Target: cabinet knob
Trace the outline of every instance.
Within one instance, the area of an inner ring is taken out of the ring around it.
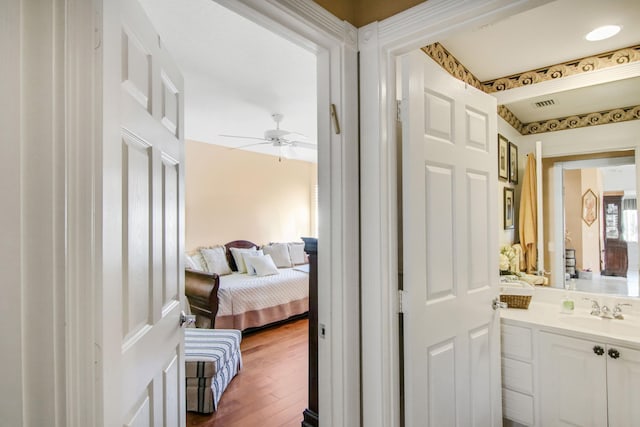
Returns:
[[[608,350],[608,354],[611,358],[616,359],[620,357],[620,354],[618,350],[612,348]]]
[[[597,345],[593,347],[593,351],[596,355],[600,356],[604,354],[604,348],[598,345]]]

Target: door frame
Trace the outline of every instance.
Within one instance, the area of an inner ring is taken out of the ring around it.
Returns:
[[[319,340],[319,370],[330,374],[319,376],[319,411],[322,425],[360,425],[359,294],[359,243],[357,56],[357,29],[337,18],[310,0],[285,1],[271,0],[216,0],[222,5],[316,52],[318,60],[318,157],[319,204],[322,221],[319,228],[319,289],[319,322],[325,325],[326,337]],[[100,156],[103,132],[101,118],[102,103],[110,101],[102,97],[101,33],[118,29],[103,28],[104,1],[66,0],[66,36],[69,46],[62,56],[66,64],[65,97],[68,107],[67,120],[67,220],[65,233],[68,237],[66,264],[69,274],[65,292],[67,302],[65,317],[67,324],[65,368],[60,371],[66,380],[67,426],[100,426],[103,412],[108,403],[103,400],[100,368],[102,316],[103,307],[100,300],[102,266],[100,260],[101,207],[99,186],[103,173]],[[330,104],[335,104],[340,122],[341,134],[335,134],[329,108]]]
[[[359,29],[358,39],[360,55],[360,96],[361,180],[361,270],[362,408],[362,424],[368,427],[401,426],[400,385],[400,356],[398,274],[398,241],[397,188],[401,172],[397,167],[396,102],[396,64],[399,56],[462,31],[490,23],[544,4],[550,0],[484,0],[473,2],[438,0],[430,0],[379,22],[375,22]]]

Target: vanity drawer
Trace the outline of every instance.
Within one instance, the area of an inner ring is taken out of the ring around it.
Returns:
[[[517,391],[522,393],[533,394],[533,377],[532,364],[518,360],[502,357],[502,382],[503,386],[511,390]]]
[[[510,420],[529,426],[534,425],[534,410],[533,397],[514,391],[503,388],[502,390],[503,408],[503,417]]]
[[[528,361],[532,361],[532,332],[530,328],[516,326],[505,324],[501,324],[502,354],[507,357],[519,359]]]

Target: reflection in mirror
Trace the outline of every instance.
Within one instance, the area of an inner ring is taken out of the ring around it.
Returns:
[[[636,171],[634,151],[621,152],[543,159],[543,198],[545,229],[545,263],[551,271],[550,284],[555,287],[573,289],[580,291],[640,297],[638,274],[638,215],[636,197]]]

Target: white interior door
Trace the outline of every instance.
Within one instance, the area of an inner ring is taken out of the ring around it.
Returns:
[[[184,179],[183,108],[183,80],[138,2],[132,0],[104,1],[103,111],[102,258],[101,330],[103,417],[105,426],[185,426],[183,341],[179,318],[184,298],[184,283],[181,255],[183,251],[183,183]]]
[[[491,302],[498,293],[497,242],[497,214],[496,102],[494,98],[450,76],[422,52],[416,51],[402,57],[403,152],[402,159],[404,288],[407,293],[404,318],[405,413],[407,426],[475,426],[482,427],[502,425],[501,414],[499,313],[492,309]]]

